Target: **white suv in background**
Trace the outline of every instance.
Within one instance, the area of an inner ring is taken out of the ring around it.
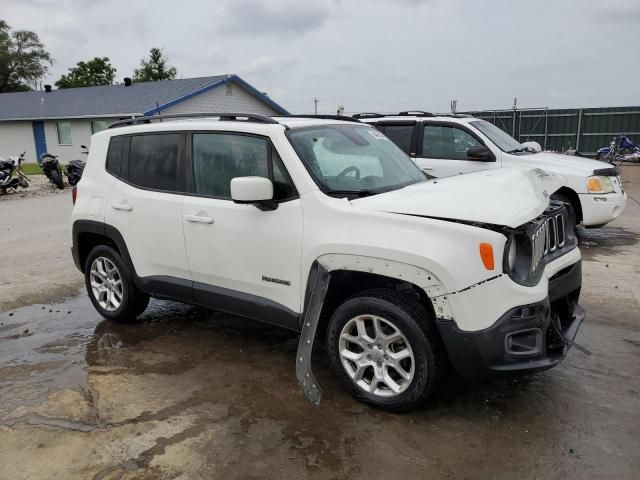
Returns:
[[[495,125],[468,115],[436,115],[419,111],[409,111],[388,115],[369,113],[357,114],[353,116],[364,122],[374,125],[417,162],[419,167],[429,175],[438,178],[502,167],[517,166],[527,168],[537,168],[562,175],[567,179],[567,184],[554,194],[554,198],[570,203],[575,211],[576,222],[588,227],[600,227],[618,217],[625,208],[627,197],[622,187],[618,169],[607,163],[580,157],[545,152],[539,153],[532,152]]]
[[[436,391],[449,359],[460,374],[475,378],[492,373],[544,370],[557,364],[565,355],[585,315],[578,303],[581,284],[581,256],[566,204],[547,198],[562,185],[563,178],[543,171],[508,168],[431,182],[396,145],[369,124],[332,118],[282,117],[230,113],[201,115],[144,117],[123,121],[93,136],[85,171],[75,191],[72,218],[72,252],[76,266],[84,273],[89,297],[100,315],[115,321],[132,321],[146,309],[150,296],[204,306],[263,321],[300,332],[296,373],[307,399],[318,405],[321,391],[311,371],[311,351],[317,333],[326,339],[328,353],[337,376],[357,399],[388,410],[408,410]]]

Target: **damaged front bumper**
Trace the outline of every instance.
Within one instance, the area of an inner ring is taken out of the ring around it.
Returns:
[[[509,372],[530,372],[544,370],[552,367],[565,357],[585,316],[585,312],[578,303],[581,285],[581,262],[579,261],[553,275],[548,282],[548,296],[541,301],[512,308],[501,316],[492,326],[478,331],[461,331],[454,321],[438,319],[437,323],[440,333],[453,365],[459,374],[468,378],[476,378]]]

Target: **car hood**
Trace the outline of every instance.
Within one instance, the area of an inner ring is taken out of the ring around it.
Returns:
[[[611,164],[583,157],[547,152],[541,152],[536,154],[517,156],[512,156],[513,159],[511,163],[523,162],[523,167],[538,168],[563,174],[579,174],[587,176],[592,175],[594,170],[608,168],[612,168]]]
[[[509,167],[484,171],[418,183],[401,189],[351,201],[354,207],[359,209],[461,221],[485,223],[513,227],[521,225],[539,216],[549,204],[549,195],[565,184],[567,180],[562,176],[538,169],[526,169],[515,167]]]

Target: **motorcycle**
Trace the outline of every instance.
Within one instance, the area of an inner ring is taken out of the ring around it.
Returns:
[[[82,176],[83,171],[86,165],[86,161],[75,159],[77,160],[71,160],[67,166],[65,172],[68,182],[71,186],[75,186],[80,180]],[[84,154],[88,154],[88,150],[85,145],[81,145]]]
[[[52,154],[48,153],[43,153],[40,158],[40,166],[44,173],[47,177],[51,183],[59,189],[64,189],[64,184],[62,176],[62,170],[58,161],[58,157]]]
[[[598,149],[596,157],[597,160],[606,161],[610,163],[619,162],[632,162],[636,163],[640,162],[640,147],[635,144],[625,135],[621,133],[621,135],[613,137],[609,146]]]
[[[17,187],[25,188],[29,188],[29,182],[27,177],[22,170],[22,165],[26,151],[24,152],[17,157],[9,157],[9,161],[0,157],[0,191],[1,189],[4,195],[8,189],[17,190]]]

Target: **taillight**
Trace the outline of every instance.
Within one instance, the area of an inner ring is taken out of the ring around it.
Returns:
[[[73,205],[75,205],[77,197],[77,186],[73,186],[71,191],[72,195],[72,199]]]

